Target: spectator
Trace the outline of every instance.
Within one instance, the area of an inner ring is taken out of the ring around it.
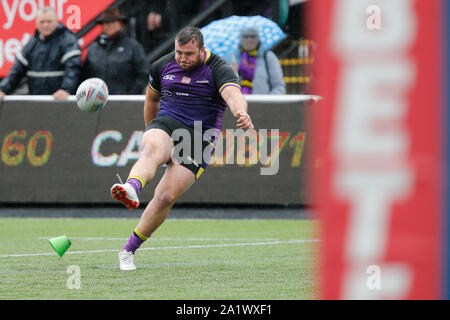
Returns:
[[[169,37],[171,30],[170,18],[166,9],[166,2],[169,0],[128,0],[121,6],[121,10],[130,18],[127,28],[127,31],[130,36],[138,41],[143,46],[146,53],[149,52]]]
[[[95,77],[103,79],[106,83],[110,94],[142,94],[147,84],[148,68],[143,47],[134,39],[128,37],[122,29],[128,17],[122,16],[118,8],[106,9],[97,21],[102,27],[102,32],[90,46],[83,67],[83,80],[89,78]]]
[[[271,50],[266,50],[261,44],[258,37],[258,33],[256,29],[251,27],[247,27],[242,30],[240,38],[240,45],[236,51],[232,52],[231,57],[226,58],[232,65],[235,71],[239,74],[242,93],[247,94],[286,94],[286,87],[281,66],[277,57]]]
[[[75,93],[79,79],[81,63],[81,52],[75,35],[62,24],[58,22],[56,14],[53,8],[49,7],[43,7],[38,10],[36,18],[36,30],[34,36],[30,39],[22,50],[16,54],[16,62],[12,67],[9,74],[2,82],[0,86],[0,98],[7,94],[12,93],[17,87],[24,76],[27,76],[29,94],[36,95],[52,95],[56,99],[65,99],[71,94]]]
[[[130,36],[142,44],[146,53],[149,53],[165,41],[174,37],[176,33],[188,24],[195,17],[200,13],[208,9],[216,0],[200,0],[196,1],[176,0],[128,0],[120,6],[121,10],[130,18],[126,31]],[[232,15],[231,4],[227,2],[201,21],[201,25],[206,25],[212,21]]]

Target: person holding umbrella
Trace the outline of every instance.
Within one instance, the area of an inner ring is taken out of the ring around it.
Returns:
[[[284,81],[282,69],[278,59],[274,52],[265,49],[260,43],[257,30],[252,27],[244,27],[241,32],[240,39],[240,44],[237,49],[227,59],[232,65],[234,69],[239,75],[241,83],[241,89],[243,94],[286,94],[286,85]]]

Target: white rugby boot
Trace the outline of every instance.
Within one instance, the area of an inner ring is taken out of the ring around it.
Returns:
[[[130,184],[126,183],[123,184],[117,183],[111,187],[111,194],[114,199],[118,201],[123,203],[128,209],[132,210],[138,207],[139,205],[139,200],[135,190],[134,189]]]
[[[136,270],[136,267],[134,263],[134,255],[131,251],[127,251],[124,249],[122,249],[119,253],[119,258],[120,270],[128,271],[131,270]]]

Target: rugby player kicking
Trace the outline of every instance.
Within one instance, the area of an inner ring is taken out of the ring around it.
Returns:
[[[199,29],[194,27],[186,27],[175,36],[175,51],[152,63],[144,108],[145,132],[142,138],[141,152],[139,158],[130,171],[126,183],[114,184],[111,189],[112,196],[131,210],[139,206],[138,195],[148,182],[154,178],[157,168],[164,164],[168,165],[155,190],[154,195],[144,211],[134,231],[119,254],[120,270],[135,270],[134,255],[136,251],[166,219],[174,203],[199,177],[208,165],[209,159],[197,159],[194,153],[194,129],[198,128],[197,121],[201,121],[202,132],[216,130],[220,134],[223,114],[228,104],[232,113],[237,119],[237,127],[244,129],[254,128],[251,119],[247,112],[247,103],[240,89],[238,76],[224,60],[204,47],[203,36]],[[190,134],[191,154],[182,151],[177,159],[172,156],[173,150],[180,141],[172,138],[172,132],[185,128]],[[202,138],[202,157],[205,150],[211,158],[214,146],[217,141],[217,136],[212,135],[210,140]]]

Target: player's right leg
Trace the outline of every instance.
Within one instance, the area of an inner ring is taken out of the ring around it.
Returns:
[[[117,183],[112,186],[111,191],[112,197],[118,201],[123,203],[127,208],[131,210],[139,206],[138,193],[144,188],[145,184],[152,180],[155,175],[157,168],[171,160],[171,153],[174,146],[172,140],[167,132],[157,128],[153,128],[145,132],[142,138],[141,152],[139,158],[132,168],[126,183]]]

